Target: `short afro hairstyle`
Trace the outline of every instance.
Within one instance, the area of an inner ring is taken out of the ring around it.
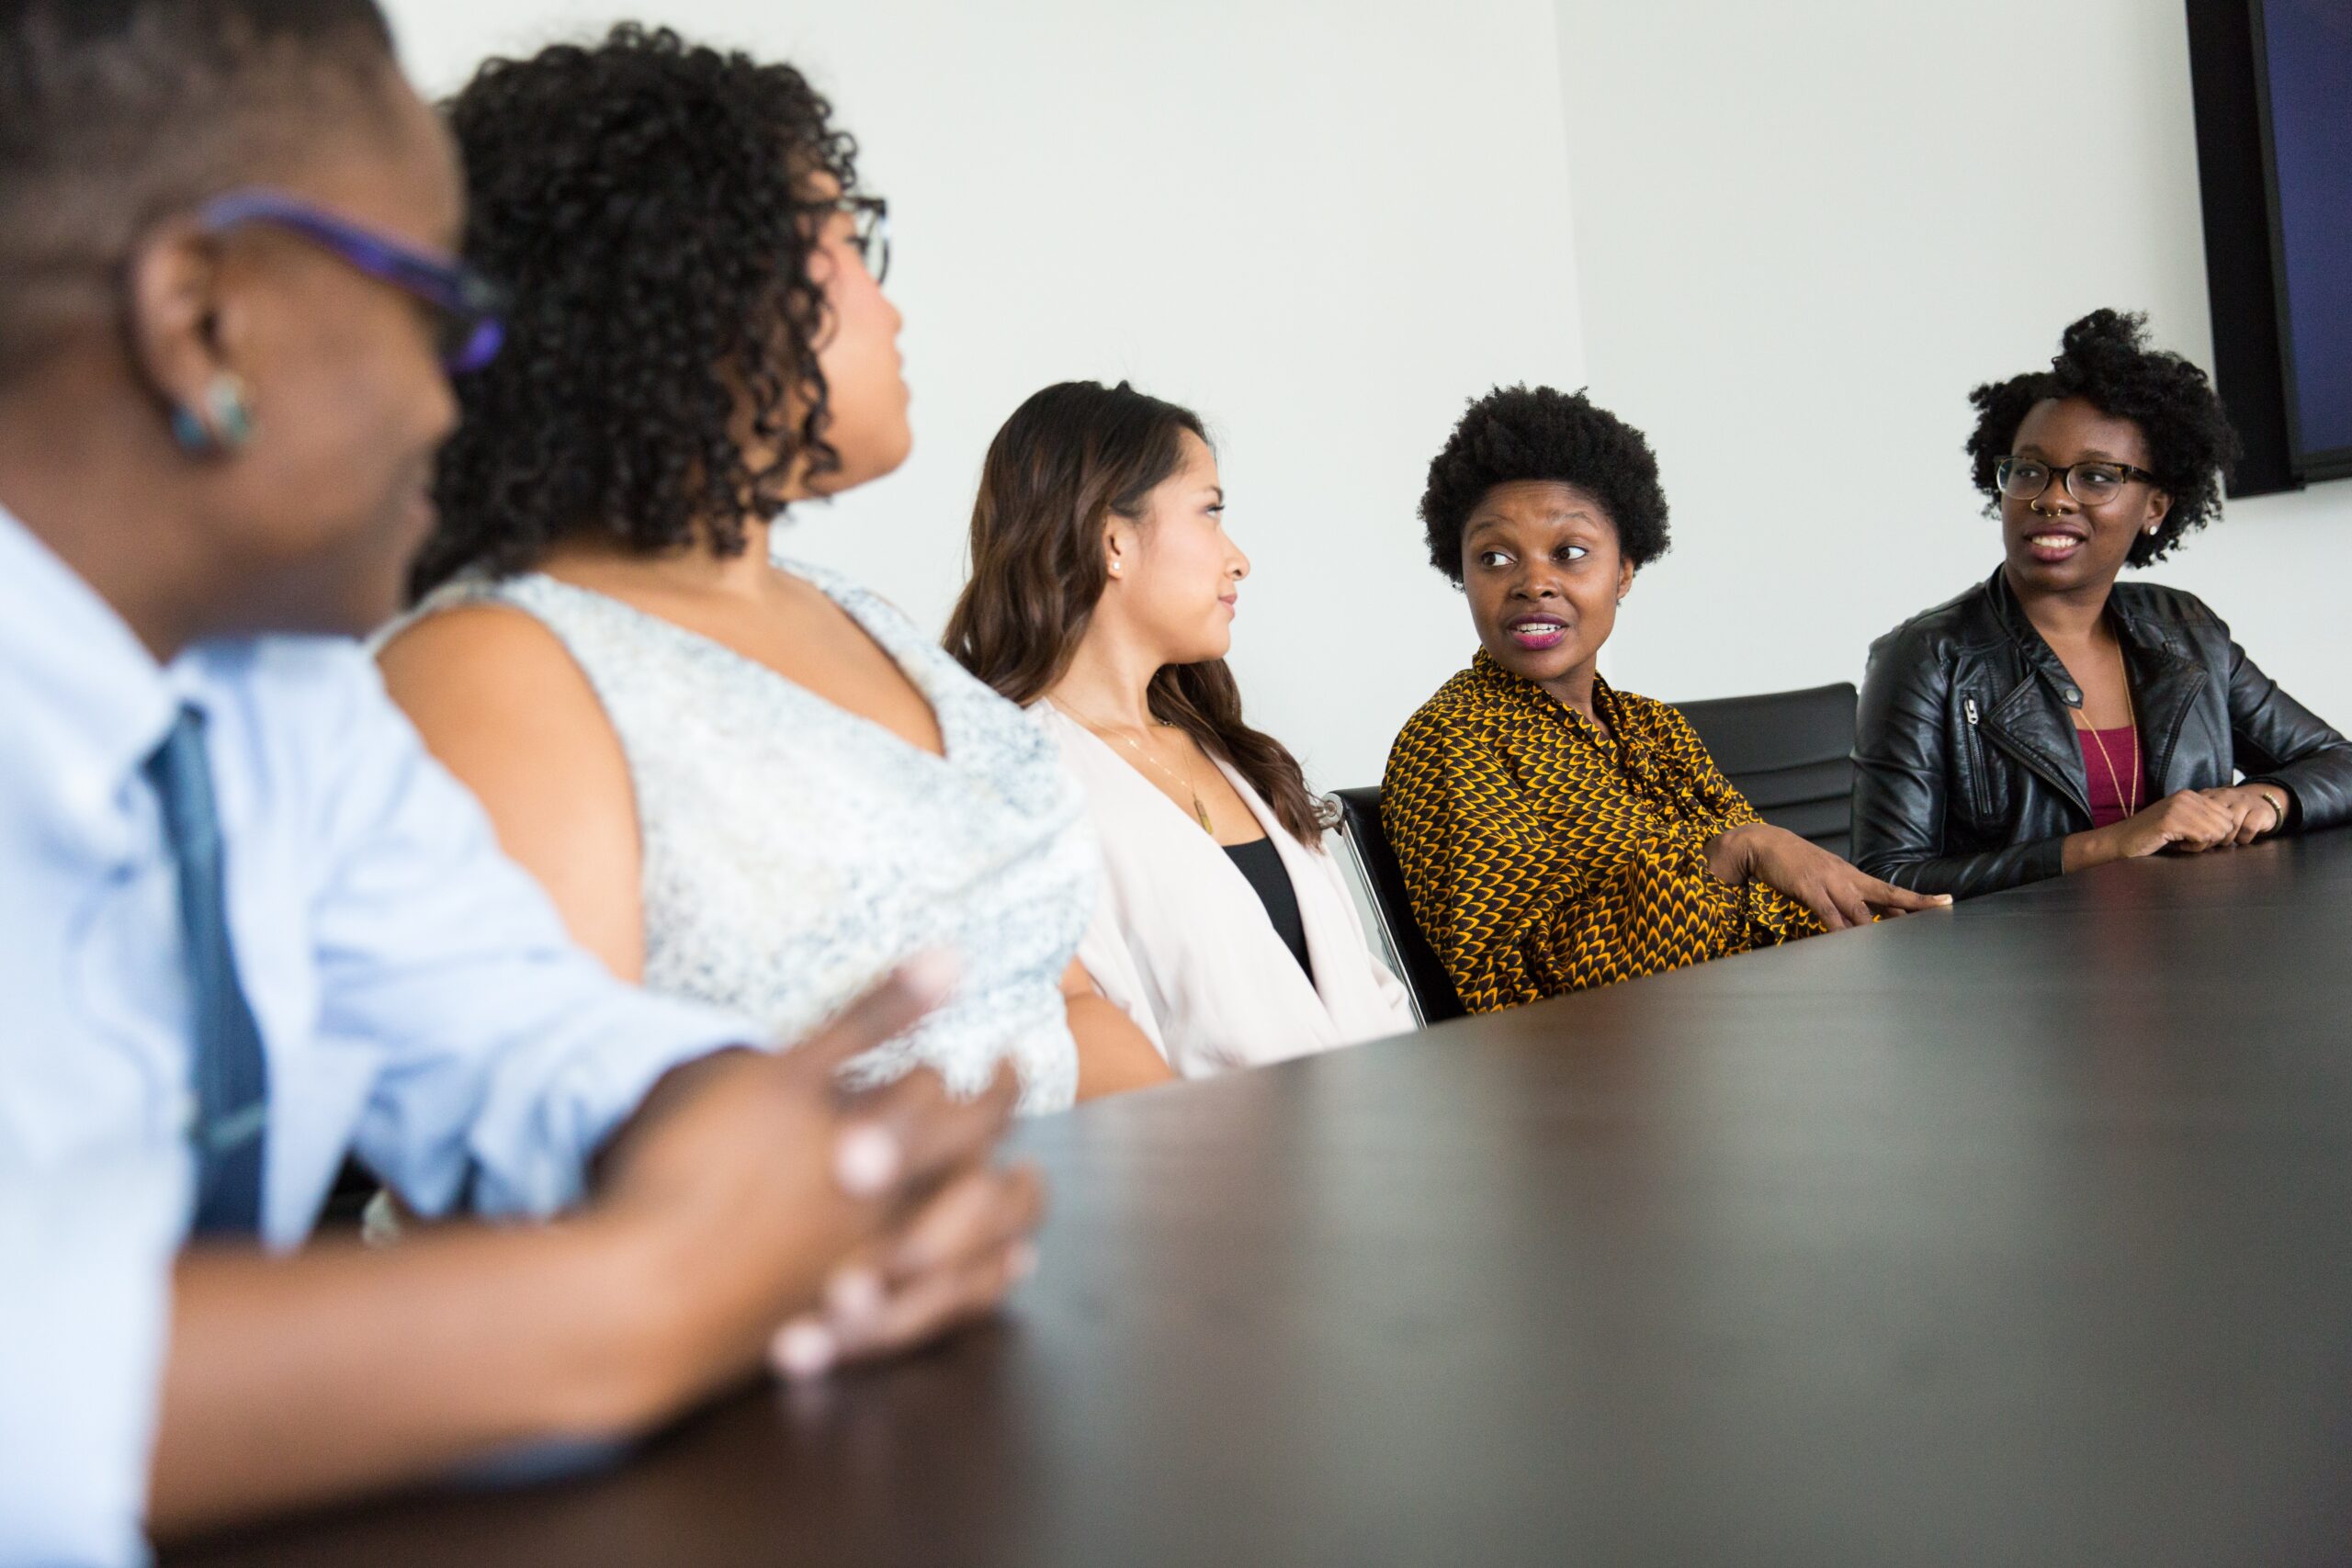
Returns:
[[[817,352],[828,324],[824,295],[808,267],[822,223],[856,187],[854,141],[831,125],[831,106],[793,66],[687,43],[673,31],[622,24],[594,46],[552,46],[527,59],[490,61],[446,107],[469,175],[469,259],[512,293],[504,349],[493,365],[458,382],[463,423],[443,452],[436,486],[440,522],[411,573],[417,595],[462,572],[498,577],[532,568],[557,541],[592,536],[646,556],[699,544],[730,556],[747,547],[743,519],[782,513],[786,480],[804,457],[813,476],[837,470],[839,458],[824,437],[831,412]],[[762,454],[739,441],[745,403]]]
[[[2241,445],[2204,370],[2176,354],[2145,346],[2145,313],[2100,309],[2068,325],[2050,368],[1978,386],[1969,395],[1979,419],[1964,447],[1973,461],[1973,482],[1987,498],[1986,514],[1997,515],[2001,502],[1995,472],[2031,408],[2045,400],[2082,398],[2109,417],[2131,421],[2140,428],[2149,449],[2148,469],[2173,503],[2155,534],[2135,536],[2126,563],[2138,568],[2161,560],[2190,532],[2210,523],[2221,510],[2222,488],[2241,452]]]
[[[1464,581],[1463,534],[1471,514],[1494,487],[1513,481],[1559,481],[1588,491],[1598,500],[1614,526],[1623,554],[1638,569],[1658,558],[1668,548],[1668,509],[1653,450],[1643,434],[1591,402],[1583,389],[1573,394],[1523,385],[1494,389],[1472,402],[1430,468],[1419,512],[1425,525],[1430,561],[1458,586]]]

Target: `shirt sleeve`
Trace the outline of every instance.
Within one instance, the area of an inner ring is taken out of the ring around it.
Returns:
[[[2289,795],[2288,829],[2309,830],[2336,826],[2352,818],[2352,743],[2279,687],[2232,640],[2228,640],[2227,697],[2230,713],[2234,762],[2251,783],[2271,783],[2284,787]]]
[[[478,1213],[548,1214],[581,1199],[588,1160],[671,1067],[761,1035],[746,1019],[623,984],[572,942],[541,887],[499,849],[487,817],[470,795],[427,753],[407,719],[386,699],[372,665],[366,660],[354,698],[316,842],[328,847],[312,923],[321,985],[321,1048],[345,1043],[378,1053],[383,1064],[354,1134],[357,1155],[420,1213],[439,1213],[462,1201]]]
[[[1668,835],[1625,846],[1605,871],[1577,853],[1577,835],[1556,829],[1557,804],[1531,800],[1493,747],[1476,736],[1448,737],[1443,718],[1425,712],[1408,725],[1392,750],[1383,794],[1383,820],[1403,869],[1415,915],[1471,1011],[1489,1010],[1663,970],[1744,949],[1768,890],[1730,886],[1713,878],[1687,843]]]
[[[1644,716],[1654,725],[1657,744],[1690,784],[1692,802],[1706,820],[1710,836],[1762,819],[1740,790],[1724,774],[1692,726],[1680,710],[1664,703],[1651,703]]]
[[[129,1565],[145,1560],[142,1527],[167,1326],[170,1282],[185,1185],[184,1158],[176,1149],[151,1149],[37,1168],[0,1146],[0,1564]]]
[[[1764,820],[1741,791],[1723,772],[1681,710],[1661,703],[1658,707],[1667,747],[1679,758],[1694,782],[1693,798],[1705,819],[1698,829],[1701,837],[1694,848],[1703,857],[1703,844],[1721,833]],[[1751,879],[1743,888],[1748,948],[1773,945],[1803,936],[1821,933],[1826,929],[1802,904],[1767,884]]]

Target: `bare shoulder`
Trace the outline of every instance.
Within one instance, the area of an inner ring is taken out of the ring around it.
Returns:
[[[436,612],[406,627],[378,651],[387,691],[415,725],[427,749],[481,801],[506,852],[547,888],[573,936],[623,978],[638,978],[643,961],[637,803],[626,753],[586,675],[554,633],[524,611],[496,604],[467,604]]]
[[[611,816],[633,824],[635,806],[625,751],[588,678],[560,640],[538,620],[519,609],[495,604],[467,604],[435,613],[401,631],[378,652],[387,691],[414,723],[429,749],[481,798],[509,837],[518,813],[567,818],[576,829],[587,818]]]
[[[484,722],[505,724],[520,719],[537,736],[572,728],[610,738],[610,726],[583,671],[556,636],[537,618],[516,608],[479,603],[458,606],[424,616],[385,643],[377,655],[389,694],[427,732]]]

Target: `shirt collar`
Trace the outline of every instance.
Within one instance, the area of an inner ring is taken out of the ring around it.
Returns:
[[[8,722],[32,767],[81,811],[102,809],[159,744],[183,702],[180,682],[157,662],[114,608],[6,510],[0,507],[0,689],[9,709]]]
[[[1472,671],[1489,689],[1546,710],[1556,707],[1563,712],[1573,712],[1542,686],[1504,668],[1483,646],[1474,656]],[[1595,674],[1595,705],[1611,716],[1613,724],[1615,713],[1613,691],[1597,671]]]

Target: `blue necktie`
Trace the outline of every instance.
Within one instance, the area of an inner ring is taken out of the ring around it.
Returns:
[[[215,807],[202,713],[184,705],[172,730],[145,766],[158,795],[176,870],[193,1007],[196,1123],[192,1131],[198,1174],[196,1232],[251,1235],[259,1231],[264,1146],[267,1117],[266,1066],[257,1025],[236,971],[226,910],[222,842]]]

